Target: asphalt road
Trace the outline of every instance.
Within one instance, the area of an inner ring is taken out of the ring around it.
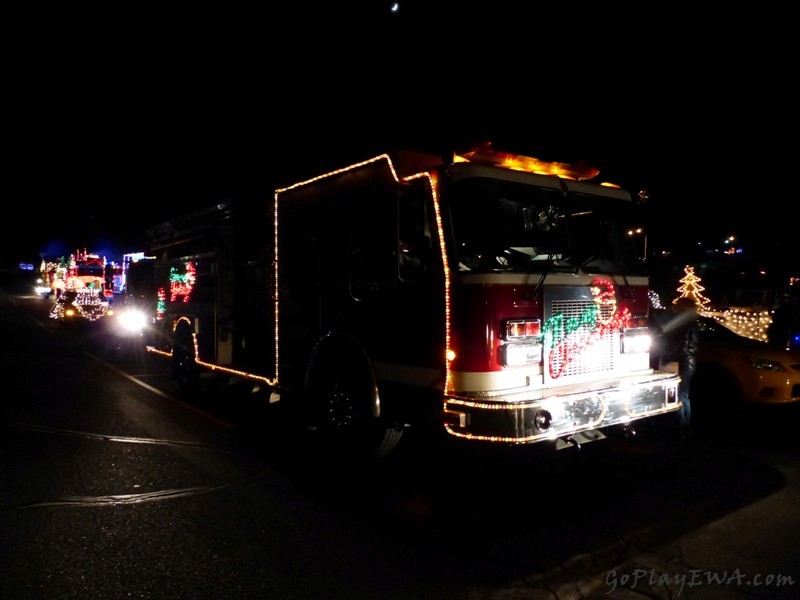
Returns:
[[[345,472],[297,471],[291,458],[292,449],[266,422],[254,421],[249,399],[232,387],[209,390],[195,398],[180,397],[161,358],[122,351],[101,331],[65,331],[47,316],[48,303],[7,277],[0,285],[1,374],[5,385],[0,405],[0,598],[378,598],[395,599],[742,598],[795,599],[799,591],[800,477],[796,411],[742,411],[738,429],[683,443],[658,426],[641,431],[635,440],[596,441],[580,453],[546,453],[518,448],[476,449],[408,433],[395,457],[377,467]]]

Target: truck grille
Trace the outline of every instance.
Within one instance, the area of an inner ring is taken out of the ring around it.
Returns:
[[[600,333],[600,329],[583,323],[587,314],[591,315],[597,309],[597,319],[603,321],[610,319],[613,313],[613,307],[600,305],[599,309],[593,299],[554,299],[551,304],[552,315],[561,315],[560,328],[553,332],[553,339],[558,341],[546,355],[546,372],[550,378],[562,381],[568,377],[614,370],[614,335],[610,330]]]

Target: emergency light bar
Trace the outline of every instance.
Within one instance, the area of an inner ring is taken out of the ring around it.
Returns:
[[[565,179],[581,181],[592,179],[600,173],[599,169],[585,165],[575,165],[566,163],[546,161],[521,155],[498,152],[486,147],[482,147],[471,151],[454,155],[454,162],[470,162],[500,167],[524,172],[554,176]]]

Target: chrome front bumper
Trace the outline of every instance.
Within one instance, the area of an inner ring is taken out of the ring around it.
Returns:
[[[623,425],[637,420],[674,411],[680,407],[677,390],[679,378],[676,374],[658,372],[634,378],[617,379],[592,388],[569,386],[548,390],[546,397],[539,391],[539,397],[531,398],[529,393],[494,396],[446,395],[443,417],[445,428],[449,434],[459,437],[507,443],[526,444],[566,437],[582,432],[600,429],[616,425]]]

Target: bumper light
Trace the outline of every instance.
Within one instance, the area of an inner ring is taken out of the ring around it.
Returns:
[[[534,416],[534,424],[536,428],[542,431],[546,430],[549,428],[552,421],[552,416],[547,410],[541,409],[536,412]]]

